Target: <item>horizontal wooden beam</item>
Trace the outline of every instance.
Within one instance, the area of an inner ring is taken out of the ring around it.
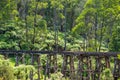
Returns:
[[[120,54],[120,52],[78,52],[64,51],[59,52],[55,51],[39,51],[25,50],[18,50],[20,51],[12,50],[0,50],[0,54],[4,54],[2,55],[7,54],[25,54],[23,53],[30,54],[37,54],[35,55],[39,54],[37,55],[44,54],[56,54],[63,55],[61,54],[68,55],[75,55],[88,56],[118,56],[116,55]]]

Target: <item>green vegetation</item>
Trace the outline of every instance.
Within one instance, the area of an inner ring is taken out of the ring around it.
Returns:
[[[115,52],[119,52],[120,50],[120,0],[1,0],[0,3],[0,50],[28,50],[59,51],[73,51],[102,52],[111,51]],[[16,78],[21,77],[24,79],[28,77],[28,73],[30,73],[30,70],[34,70],[36,69],[32,66],[22,65],[17,67],[13,67],[14,61],[12,63],[8,60],[4,60],[0,55],[0,79],[7,80],[12,80]],[[107,70],[107,71],[102,74],[104,74],[109,72],[109,70]],[[59,73],[54,75],[62,75],[58,72]],[[55,80],[56,76],[52,75]],[[9,65],[5,67],[4,68],[5,65]],[[27,73],[25,72],[23,71],[27,71]],[[22,75],[25,74],[26,76]],[[110,77],[111,75],[107,76]]]
[[[2,55],[1,57],[0,55],[0,80],[13,80],[14,78],[14,72],[13,74],[14,70],[12,66],[11,66],[9,61],[8,60],[4,60]]]
[[[26,65],[22,64],[18,66],[14,66],[14,62],[8,59],[6,61],[2,55],[0,55],[0,80],[19,80],[17,79],[24,80],[29,80],[31,75],[30,76],[31,72],[32,71],[34,75],[33,78],[36,79],[38,78],[37,73],[36,75],[37,69],[35,69],[35,67],[30,65]],[[48,78],[47,76],[47,80],[51,80],[49,79],[54,80],[56,80],[54,79],[59,80],[67,80],[62,76],[64,75],[60,72],[56,72],[58,73],[52,73],[50,76],[52,77]],[[44,62],[46,59],[45,55],[43,55],[41,61],[42,64],[46,63]],[[41,73],[41,80],[44,80],[45,76],[41,70],[42,75]],[[62,63],[61,64],[62,60],[61,62],[61,58],[59,55],[59,62],[58,60],[59,67],[60,67]],[[41,65],[44,66],[46,65]]]
[[[113,1],[111,0],[104,0],[106,1],[100,0],[68,0],[70,1],[63,0],[59,1],[55,0],[23,0],[25,1],[19,0],[7,0],[5,1],[1,1],[0,4],[1,11],[0,12],[0,37],[1,35],[0,42],[0,49],[9,50],[55,50],[55,45],[58,45],[58,49],[59,48],[63,50],[65,49],[71,51],[69,50],[76,51],[98,51],[96,52],[103,51],[114,51],[116,50],[110,45],[115,45],[117,41],[113,40],[118,37],[119,33],[115,33],[117,32],[116,30],[118,26],[119,28],[120,14],[120,7],[119,5],[120,1],[118,0]],[[54,41],[57,40],[59,41]]]
[[[11,63],[13,62],[9,60],[5,60],[3,56],[0,55],[0,80],[16,80],[20,79],[23,80],[27,80],[29,78],[30,72],[31,71],[35,71],[35,68],[33,66],[29,65],[21,65],[14,67],[13,63]]]

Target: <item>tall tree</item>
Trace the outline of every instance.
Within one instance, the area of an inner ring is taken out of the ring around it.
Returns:
[[[86,50],[89,51],[101,51],[102,43],[105,42],[109,43],[110,41],[110,37],[112,33],[112,29],[116,23],[115,20],[116,22],[116,17],[118,14],[118,10],[117,10],[114,8],[119,6],[119,0],[115,0],[115,2],[114,2],[110,0],[104,0],[106,1],[100,0],[101,1],[97,0],[88,0],[85,5],[84,9],[80,15],[77,19],[76,22],[77,20],[77,25],[73,28],[73,32],[75,32],[75,31],[79,33],[80,32],[83,37],[84,35],[84,37],[86,41],[85,46],[86,44]],[[107,35],[108,37],[108,38],[106,37]],[[107,42],[106,40],[107,38]],[[94,40],[94,44],[93,42]],[[103,36],[105,37],[102,37]]]

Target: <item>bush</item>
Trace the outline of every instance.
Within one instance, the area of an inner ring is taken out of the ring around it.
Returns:
[[[29,65],[18,65],[20,66],[16,66],[14,69],[15,78],[22,80],[25,80],[29,78],[30,76],[30,72],[33,71],[34,73],[35,69],[33,66]]]
[[[31,65],[20,65],[15,67],[10,64],[12,63],[8,60],[5,60],[3,56],[0,55],[0,80],[18,80],[16,79],[24,80],[28,79],[30,77],[30,73],[31,71],[35,72],[35,68]]]
[[[13,68],[10,64],[9,60],[4,60],[2,56],[0,56],[0,80],[14,80],[14,72]]]

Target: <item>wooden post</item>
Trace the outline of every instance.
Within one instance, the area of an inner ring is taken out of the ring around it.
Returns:
[[[15,59],[16,63],[15,66],[18,66],[19,65],[18,61],[19,63],[19,57],[17,53],[14,54],[16,54],[16,58]]]
[[[57,55],[55,55],[57,54],[53,55],[53,62],[54,72],[57,72]]]
[[[49,73],[50,73],[51,61],[51,55],[49,53],[47,56],[46,66],[45,71],[45,79],[43,80],[46,80],[47,75],[49,77],[50,77]]]
[[[82,61],[83,59],[81,55],[76,56],[78,57],[78,67],[77,71],[76,80],[82,80],[82,67],[83,69]]]
[[[34,56],[32,52],[31,55],[31,65],[34,65]],[[34,70],[30,71],[30,80],[33,80],[33,71]]]
[[[105,55],[105,63],[107,68],[110,68],[110,62],[109,57],[106,57]]]
[[[68,59],[68,55],[63,55],[63,61],[62,72],[64,76],[65,77],[66,77],[67,65],[68,61],[67,63]]]
[[[70,55],[70,74],[71,80],[74,80],[75,78],[75,73],[74,60],[74,56],[72,55]]]
[[[40,71],[41,67],[40,60],[40,56],[39,54],[37,58],[38,70],[38,80],[40,80]]]
[[[5,54],[4,57],[6,60],[8,57],[8,53],[3,53]]]
[[[116,58],[118,57],[114,57],[114,70],[113,77],[114,75],[114,80],[118,80],[118,77],[120,76],[120,72],[119,74],[120,70],[120,62],[119,64],[120,60],[118,59]]]
[[[23,53],[22,55],[22,59],[20,60],[22,60],[22,64],[25,64],[25,54]]]
[[[93,80],[100,80],[100,73],[101,69],[100,64],[101,66],[100,56],[98,56],[94,59],[96,60],[95,67],[94,75]]]

